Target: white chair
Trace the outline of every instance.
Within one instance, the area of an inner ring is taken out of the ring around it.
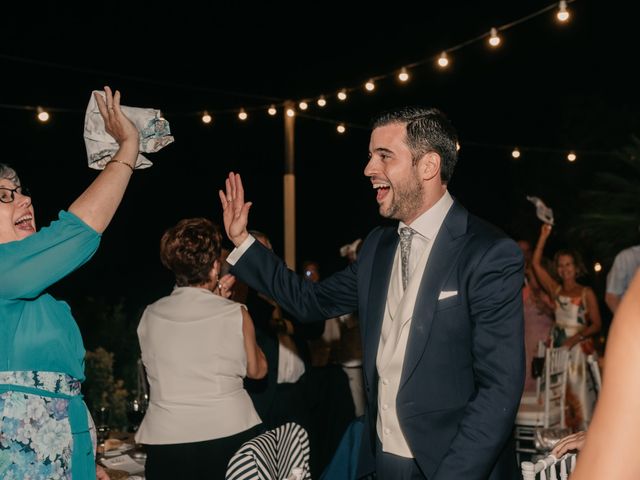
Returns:
[[[514,434],[516,442],[517,461],[521,462],[521,454],[538,454],[543,453],[536,449],[534,441],[536,428],[565,427],[565,412],[568,354],[567,347],[547,348],[545,352],[544,373],[540,381],[539,393],[533,402],[530,398],[523,397],[516,417]]]
[[[569,474],[574,471],[576,463],[576,453],[568,453],[559,459],[550,455],[534,463],[527,461],[521,462],[521,471],[523,480],[568,480]]]
[[[252,479],[263,480],[311,480],[309,464],[310,452],[308,435],[305,429],[296,423],[290,422],[273,429],[267,431],[244,443],[230,460],[227,469],[225,479],[230,480]]]

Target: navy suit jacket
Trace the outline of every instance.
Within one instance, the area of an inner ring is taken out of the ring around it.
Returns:
[[[523,390],[525,372],[522,299],[523,257],[517,244],[494,227],[468,212],[455,200],[435,239],[420,285],[412,318],[396,405],[401,428],[418,465],[427,479],[481,479],[502,480],[520,478],[512,442],[513,424]],[[255,242],[232,268],[232,272],[252,287],[264,292],[301,320],[312,321],[359,310],[363,345],[363,373],[368,402],[359,462],[359,475],[375,470],[375,426],[377,411],[377,382],[376,357],[394,257],[398,243],[396,227],[377,227],[366,237],[356,263],[318,283],[304,282],[270,251]],[[439,300],[442,291],[458,293]]]

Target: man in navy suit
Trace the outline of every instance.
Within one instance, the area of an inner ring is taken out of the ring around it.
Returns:
[[[300,320],[311,321],[359,311],[363,345],[363,370],[367,402],[366,420],[362,438],[358,470],[360,477],[375,471],[379,479],[484,479],[499,480],[519,478],[512,441],[512,429],[523,388],[525,372],[521,288],[523,284],[523,257],[516,243],[496,228],[467,212],[446,190],[457,160],[457,134],[445,116],[437,109],[406,108],[384,113],[374,120],[369,149],[369,161],[363,173],[371,180],[382,217],[399,220],[398,227],[378,227],[368,234],[355,263],[319,283],[304,282],[278,258],[246,233],[250,203],[245,202],[241,178],[232,172],[226,181],[225,191],[220,191],[225,228],[236,248],[229,257],[233,274],[278,302]]]

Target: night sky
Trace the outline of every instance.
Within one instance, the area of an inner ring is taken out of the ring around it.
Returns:
[[[374,193],[362,172],[367,160],[369,118],[384,109],[412,103],[442,108],[459,132],[462,148],[450,190],[470,211],[494,223],[513,236],[535,240],[540,227],[526,195],[537,195],[556,211],[557,226],[548,251],[573,241],[566,233],[582,208],[579,191],[591,183],[594,171],[606,169],[608,151],[627,144],[631,134],[639,132],[637,77],[632,74],[637,39],[625,25],[625,13],[608,2],[581,0],[568,4],[573,18],[567,25],[558,26],[553,10],[503,32],[504,46],[490,52],[483,40],[451,53],[452,64],[446,72],[437,71],[431,61],[412,70],[407,86],[390,77],[379,82],[371,95],[361,87],[368,78],[393,72],[419,61],[546,7],[551,2],[425,2],[423,15],[396,4],[347,13],[329,4],[313,4],[311,12],[285,11],[273,5],[219,9],[178,1],[165,10],[113,2],[102,10],[85,6],[13,7],[4,11],[0,39],[0,122],[3,134],[2,161],[13,165],[32,191],[38,225],[46,225],[88,185],[97,172],[88,169],[82,133],[84,113],[91,91],[107,84],[122,91],[124,105],[160,108],[170,123],[176,142],[150,157],[154,167],[136,172],[122,205],[91,262],[54,287],[61,298],[71,300],[85,296],[125,297],[133,310],[170,292],[173,277],[158,262],[158,242],[163,231],[182,217],[205,216],[221,222],[217,193],[229,169],[242,173],[248,200],[254,201],[249,226],[271,235],[276,252],[283,254],[283,122],[281,108],[276,118],[255,110],[244,124],[231,113],[216,114],[213,124],[206,127],[199,118],[203,109],[216,112],[331,94],[342,88],[359,86],[344,104],[331,97],[324,110],[312,105],[307,114],[329,122],[299,116],[296,121],[297,260],[317,259],[325,276],[345,265],[337,250],[380,223]],[[13,109],[7,105],[41,105],[60,109],[46,125],[38,124],[32,111]],[[569,165],[562,150],[576,149],[579,161]],[[334,131],[337,120],[352,124],[344,136]],[[511,158],[510,150],[517,144],[524,153],[518,161]],[[598,252],[585,251],[586,258],[597,259]]]

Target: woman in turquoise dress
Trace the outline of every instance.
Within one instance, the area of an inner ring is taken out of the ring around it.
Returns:
[[[555,322],[552,331],[553,347],[566,346],[569,350],[569,359],[567,377],[567,407],[566,424],[574,431],[585,430],[590,422],[595,404],[596,396],[595,387],[588,368],[587,355],[595,353],[592,337],[601,331],[601,319],[597,299],[592,289],[577,282],[577,278],[587,272],[578,255],[574,252],[563,250],[556,252],[554,259],[557,276],[561,282],[556,281],[542,266],[541,261],[545,244],[552,228],[550,224],[543,224],[533,256],[532,264],[536,275],[544,289],[555,300]]]
[[[96,479],[96,470],[93,447],[89,432],[89,416],[79,389],[84,377],[84,349],[80,332],[68,305],[46,293],[47,288],[88,261],[97,249],[102,232],[106,229],[120,203],[133,171],[138,153],[139,138],[137,129],[122,112],[120,105],[120,93],[105,86],[104,98],[96,92],[96,97],[106,130],[119,144],[119,150],[86,190],[48,226],[36,231],[34,210],[28,191],[22,186],[16,171],[0,162],[0,304],[0,479]]]

